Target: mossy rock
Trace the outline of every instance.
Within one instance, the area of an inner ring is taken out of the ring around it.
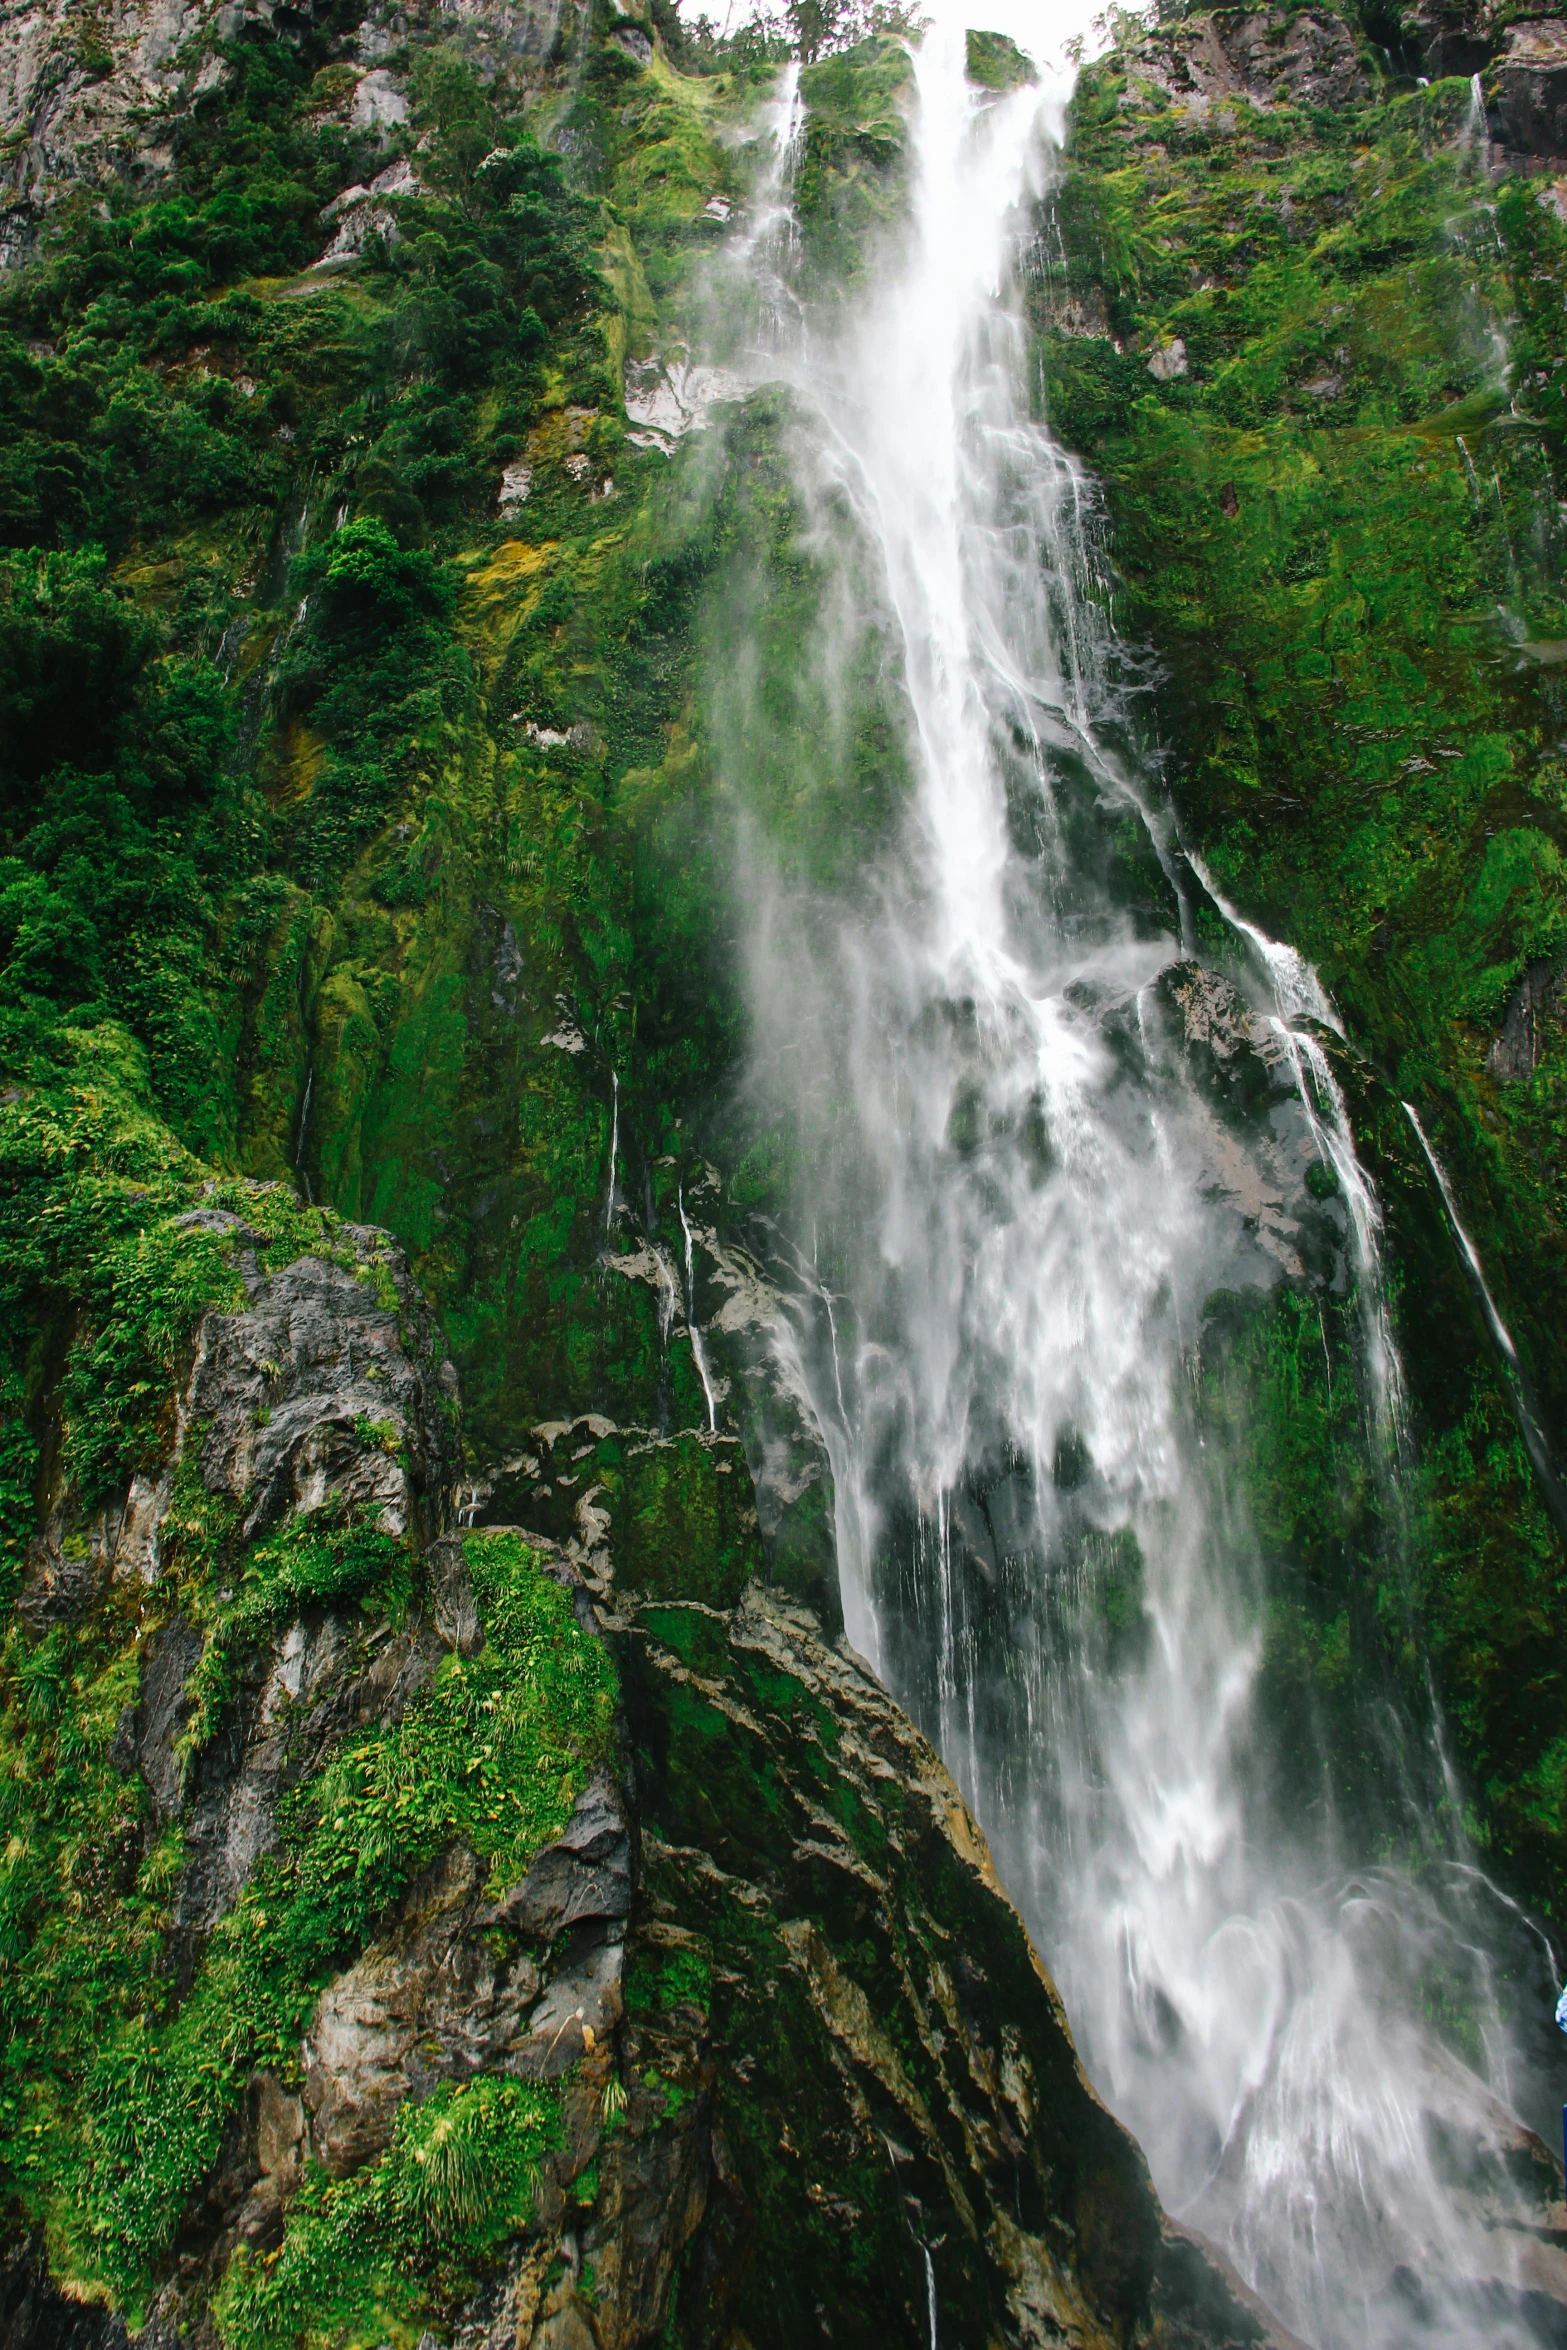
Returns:
[[[1038,77],[1034,63],[1011,38],[1002,34],[971,29],[965,35],[965,73],[969,83],[999,93],[1035,82]]]

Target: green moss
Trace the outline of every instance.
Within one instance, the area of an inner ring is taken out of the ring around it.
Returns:
[[[999,93],[1031,82],[1037,78],[1035,66],[1017,44],[1005,35],[970,29],[966,34],[965,71],[969,82]]]
[[[401,2106],[391,2146],[375,2163],[339,2182],[315,2166],[290,2208],[283,2244],[274,2256],[258,2258],[240,2246],[212,2306],[219,2334],[235,2350],[268,2350],[280,2341],[363,2350],[385,2341],[408,2350],[431,2314],[446,2314],[470,2289],[484,2260],[532,2219],[543,2158],[560,2143],[559,2091],[553,2086],[483,2077],[462,2086],[441,2085],[422,2103]]]
[[[1176,25],[1140,34],[1083,73],[1074,103],[1070,170],[1055,202],[1067,270],[1031,289],[1053,425],[1104,478],[1122,629],[1152,645],[1163,667],[1158,719],[1183,830],[1232,900],[1313,960],[1373,1073],[1352,1083],[1360,1143],[1389,1199],[1399,1321],[1432,1520],[1406,1529],[1406,1569],[1360,1438],[1337,1308],[1282,1307],[1235,1339],[1257,1412],[1241,1443],[1248,1515],[1280,1579],[1266,1667],[1302,1758],[1311,1754],[1310,1707],[1325,1706],[1353,1753],[1366,1692],[1386,1681],[1411,1692],[1427,1651],[1479,1795],[1475,1827],[1536,1903],[1553,1902],[1550,1698],[1559,1645],[1534,1669],[1522,1631],[1562,1574],[1560,1547],[1493,1421],[1505,1391],[1487,1371],[1479,1401],[1455,1373],[1453,1330],[1473,1323],[1422,1169],[1409,1169],[1400,1097],[1414,1099],[1445,1160],[1546,1422],[1563,1425],[1567,1380],[1557,1336],[1567,1296],[1567,1195],[1561,1187],[1563,1048],[1553,1028],[1531,1077],[1501,1081],[1487,1055],[1523,973],[1567,954],[1559,713],[1549,649],[1567,629],[1558,538],[1567,235],[1524,182],[1480,183],[1463,138],[1465,85],[1391,94],[1331,114],[1226,101],[1224,123],[1153,90],[1146,44],[1182,40]],[[1148,371],[1180,339],[1186,368]],[[1503,1491],[1517,1509],[1514,1535],[1502,1536]],[[1495,1627],[1477,1601],[1488,1586],[1499,1600]]]
[[[0,1937],[28,1960],[0,1985],[7,2039],[0,2081],[0,2168],[8,2198],[29,2224],[43,2227],[56,2272],[135,2314],[148,2305],[186,2199],[216,2158],[227,2114],[257,2064],[288,2072],[320,1986],[360,1948],[373,1923],[431,1857],[460,1841],[508,1883],[561,1827],[611,1737],[616,1692],[610,1662],[524,1540],[496,1533],[468,1537],[467,1550],[487,1643],[474,1660],[451,1657],[400,1718],[354,1734],[279,1810],[280,1843],[250,1873],[236,1905],[214,1928],[183,1998],[164,1954],[179,1866],[177,1832],[148,1847],[146,1791],[120,1775],[109,1753],[121,1709],[135,1698],[139,1663],[135,1606],[111,1592],[88,1617],[32,1645],[15,1625],[5,1646],[0,1764],[10,1856],[0,1877]],[[300,1605],[376,1596],[396,1611],[411,1589],[407,1557],[382,1537],[303,1523],[249,1554],[233,1598],[209,1598],[217,1626],[191,1692],[214,1714],[222,1696],[218,1660]],[[365,2236],[367,2267],[342,2284],[343,2293],[379,2293],[424,2124],[411,2123],[384,2179],[336,2204],[323,2186],[276,2292],[286,2297],[330,2257],[342,2231]],[[472,2224],[502,2229],[550,2110],[547,2098],[495,2084],[455,2111],[456,2159],[495,2139],[497,2203]],[[270,2303],[258,2282],[259,2301],[234,2300],[260,2324]]]

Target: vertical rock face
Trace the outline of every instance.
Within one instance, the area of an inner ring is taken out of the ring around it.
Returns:
[[[312,1252],[289,1255],[244,1215],[206,1200],[170,1220],[176,1250],[202,1250],[246,1302],[198,1315],[165,1463],[142,1472],[136,1509],[103,1512],[84,1563],[67,1493],[23,1595],[20,1639],[124,1693],[86,1770],[87,1815],[128,1845],[120,1860],[48,1806],[80,1800],[53,1745],[32,1757],[46,1807],[28,1830],[42,1850],[54,1834],[100,1888],[90,1947],[57,1890],[40,1885],[29,1917],[32,1963],[47,1972],[116,1952],[112,1994],[57,2045],[53,2184],[32,2188],[12,2253],[0,2282],[7,2350],[72,2350],[435,2341],[469,2350],[609,2350],[931,2339],[1033,2343],[1261,2343],[1268,2329],[1202,2250],[1167,2232],[1138,2152],[1085,2083],[1058,2003],[951,1779],[870,1673],[798,1600],[772,1588],[742,1448],[710,1433],[628,1437],[602,1418],[541,1428],[537,1452],[498,1481],[558,1529],[448,1531],[457,1446],[453,1381],[428,1313],[385,1234],[323,1220]]]
[[[728,1613],[687,1603],[630,1602],[609,1620],[630,1726],[642,1831],[643,1882],[628,1949],[628,2028],[657,2038],[698,2118],[700,2197],[674,2300],[677,2339],[705,2343],[887,2342],[962,2342],[1265,2341],[1269,2330],[1201,2251],[1168,2235],[1139,2153],[1082,2076],[1058,1998],[993,1872],[984,1842],[943,1765],[858,1657],[825,1639],[811,1612],[753,1583]]]
[[[1170,97],[1198,101],[1199,113],[1236,96],[1264,105],[1335,106],[1362,100],[1369,95],[1370,81],[1345,21],[1330,10],[1280,8],[1202,13],[1148,34],[1139,45],[1139,63]]]
[[[1493,125],[1504,148],[1526,156],[1560,158],[1567,155],[1567,23],[1552,16],[1515,21],[1507,27],[1503,52],[1492,67]]]
[[[186,1425],[199,1432],[202,1478],[208,1489],[243,1501],[248,1539],[295,1511],[318,1509],[329,1499],[370,1516],[386,1534],[434,1536],[456,1475],[456,1377],[437,1340],[428,1307],[408,1278],[406,1259],[389,1236],[366,1227],[342,1226],[354,1263],[305,1256],[266,1279],[240,1235],[238,1262],[251,1302],[244,1314],[210,1317],[199,1334],[196,1361],[182,1409]]]

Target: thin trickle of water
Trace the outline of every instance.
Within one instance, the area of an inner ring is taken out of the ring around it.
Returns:
[[[834,1297],[802,1256],[801,1332],[817,1311],[818,1347],[799,1341],[833,1471],[847,1635],[931,1729],[974,1804],[1059,1981],[1093,2077],[1141,2138],[1166,2203],[1225,2243],[1253,2283],[1322,2350],[1465,2343],[1464,2278],[1508,2281],[1506,2251],[1432,2151],[1495,2101],[1425,2028],[1422,1983],[1463,1978],[1491,2062],[1505,2043],[1453,1886],[1462,1874],[1416,1754],[1394,1757],[1399,1839],[1434,1856],[1427,1882],[1344,1848],[1330,1803],[1276,1803],[1274,1729],[1258,1696],[1268,1599],[1231,1464],[1199,1428],[1191,1396],[1208,1300],[1278,1278],[1247,1217],[1233,1148],[1200,1104],[1171,1024],[1169,985],[1193,954],[1180,857],[1127,723],[1094,538],[1095,488],[1037,418],[1021,290],[1057,159],[1066,81],[993,98],[965,84],[962,20],[943,11],[915,54],[908,223],[853,319],[828,306],[752,357],[793,387],[817,553],[853,540],[843,575],[897,651],[913,790],[906,826],[868,849],[852,901],[815,901],[759,856],[752,978],[758,1092],[790,1104],[801,1133],[800,1227],[830,1233]],[[1257,963],[1270,1064],[1288,1072],[1264,1146],[1333,1168],[1341,1243],[1365,1316],[1359,1368],[1378,1475],[1391,1493],[1401,1472],[1399,1379],[1380,1275],[1381,1210],[1361,1167],[1329,1047],[1341,1024],[1308,962],[1229,908],[1197,864],[1192,869]],[[1168,893],[1163,917],[1108,880],[1104,841],[1133,833]],[[760,280],[789,268],[790,238],[775,224],[750,247]],[[681,1196],[688,1312],[710,1416],[717,1417],[692,1311],[692,1239]]]
[[[301,1109],[293,1162],[308,1203],[313,1205],[313,1193],[305,1162],[313,1087],[314,1069],[312,1060],[307,1066],[307,1077]]]
[[[618,1198],[619,1110],[618,1073],[612,1069],[612,1127],[604,1220],[606,1232],[613,1230]]]
[[[1567,1499],[1550,1450],[1529,1399],[1516,1346],[1494,1300],[1477,1249],[1461,1217],[1447,1173],[1428,1138],[1414,1106],[1405,1100],[1402,1105],[1436,1184],[1467,1275],[1479,1303],[1489,1334],[1501,1357],[1510,1397],[1527,1452],[1559,1526],[1567,1530]]]
[[[710,1431],[716,1432],[716,1399],[710,1375],[704,1340],[696,1311],[693,1233],[685,1210],[682,1186],[677,1187],[677,1204],[684,1240],[685,1284],[685,1311],[694,1357],[704,1394]]]
[[[1342,1088],[1313,1025],[1343,1038],[1343,1026],[1312,965],[1289,945],[1274,940],[1238,913],[1217,887],[1201,859],[1188,854],[1188,864],[1223,917],[1254,951],[1265,972],[1272,1000],[1268,1018],[1290,1070],[1296,1094],[1320,1162],[1330,1168],[1348,1208],[1374,1418],[1386,1459],[1395,1463],[1405,1443],[1405,1411],[1401,1371],[1389,1319],[1381,1251],[1383,1217],[1374,1189],[1360,1164]]]

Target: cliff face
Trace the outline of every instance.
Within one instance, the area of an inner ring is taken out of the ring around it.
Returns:
[[[1311,958],[1344,1017],[1352,1049],[1341,1072],[1388,1217],[1399,1327],[1420,1455],[1409,1541],[1414,1586],[1389,1571],[1384,1512],[1287,1466],[1288,1426],[1335,1410],[1331,1372],[1294,1348],[1287,1300],[1241,1346],[1271,1402],[1249,1475],[1255,1522],[1296,1615],[1275,1669],[1350,1739],[1410,1602],[1475,1791],[1475,1826],[1494,1866],[1554,1914],[1562,1846],[1562,1514],[1557,1484],[1531,1464],[1527,1421],[1557,1445],[1563,1424],[1560,972],[1563,956],[1559,647],[1563,228],[1554,16],[1415,10],[1403,16],[1302,11],[1198,12],[1130,39],[1083,74],[1053,227],[1061,260],[1036,293],[1054,423],[1102,477],[1124,627],[1159,654],[1158,719],[1181,832],[1232,901]],[[1407,1103],[1434,1144],[1517,1355],[1499,1349],[1442,1208]],[[1424,1669],[1408,1645],[1395,1679]]]
[[[13,9],[0,18],[8,277],[0,316],[0,1528],[5,1547],[0,2135],[9,2343],[512,2345],[862,2341],[1260,2343],[1270,2322],[1159,2214],[1139,2156],[1083,2083],[1059,2007],[940,1761],[839,1641],[830,1471],[797,1368],[801,1301],[821,1279],[779,1236],[793,1147],[746,1096],[735,868],[759,815],[786,871],[845,891],[908,783],[877,626],[848,641],[796,478],[810,458],[788,402],[688,365],[707,269],[759,170],[752,131],[780,58],[758,40],[714,50],[661,9],[484,5],[451,9]],[[1034,305],[1054,425],[1104,478],[1109,552],[1148,643],[1180,822],[1232,896],[1316,958],[1352,1033],[1338,1066],[1383,1191],[1416,1403],[1415,1589],[1397,1583],[1348,1361],[1355,1300],[1311,1269],[1216,1316],[1196,1380],[1216,1434],[1252,1428],[1246,1499],[1275,1589],[1264,1685],[1290,1769],[1360,1751],[1374,1706],[1438,1673],[1480,1836],[1523,1895],[1549,1910],[1563,1826],[1561,1545],[1400,1099],[1412,1098],[1452,1167],[1543,1420],[1559,1422],[1561,932],[1557,758],[1560,255],[1554,19],[1277,7],[1156,25],[1084,75]],[[799,265],[816,287],[854,282],[903,199],[904,51],[881,35],[803,71]],[[1196,969],[1164,989],[1223,1119],[1279,1082]],[[1502,2115],[1479,2151],[1452,2160],[1527,2176],[1540,2210],[1539,2291],[1555,2291],[1554,2171]],[[997,38],[970,45],[974,78],[999,89],[1026,68]]]
[[[592,1543],[498,1526],[454,1532],[455,1377],[391,1237],[300,1206],[285,1187],[211,1179],[123,1100],[111,1137],[70,1164],[73,1193],[97,1185],[97,1233],[128,1203],[145,1324],[110,1315],[93,1404],[108,1415],[141,1398],[134,1470],[110,1438],[92,1486],[70,1465],[27,1555],[4,1659],[5,2164],[11,2238],[0,2299],[11,2344],[425,2343],[619,2350],[654,2341],[928,2340],[931,2326],[1000,2342],[1263,2342],[1268,2329],[1205,2253],[1166,2233],[1141,2158],[1083,2081],[1059,2005],[942,1765],[865,1669],[799,1604],[766,1583],[749,1471],[732,1439],[621,1439],[607,1425],[541,1428],[535,1466],[570,1491],[566,1455],[592,1464]],[[81,1458],[80,1319],[44,1405],[61,1409],[63,1465]],[[26,1093],[3,1111],[13,1170],[43,1121]]]

